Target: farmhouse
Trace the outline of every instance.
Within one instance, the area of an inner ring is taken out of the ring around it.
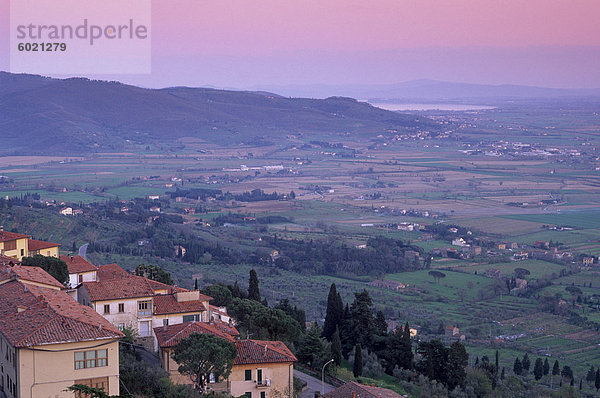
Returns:
[[[590,266],[594,264],[594,257],[583,257],[582,260],[583,265],[586,266]]]

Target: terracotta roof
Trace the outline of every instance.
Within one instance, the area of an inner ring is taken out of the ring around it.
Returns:
[[[364,385],[354,382],[349,382],[323,395],[324,398],[401,398],[401,395],[391,390],[384,388],[372,386]]]
[[[28,242],[28,250],[31,251],[36,251],[54,247],[58,247],[62,245],[59,244],[50,242],[31,239],[29,239]]]
[[[97,277],[99,281],[104,281],[112,279],[119,279],[131,275],[126,271],[122,268],[116,264],[105,264],[107,265],[102,265],[98,267],[97,272]]]
[[[0,266],[11,266],[20,264],[22,263],[18,260],[14,258],[3,255],[0,254]]]
[[[158,315],[181,313],[198,312],[205,311],[206,309],[203,303],[203,299],[202,294],[199,300],[194,300],[178,302],[175,294],[169,294],[167,295],[158,295],[154,296],[154,307],[153,314]],[[204,301],[208,301],[205,297]]]
[[[22,234],[5,231],[1,230],[3,231],[0,231],[0,242],[10,241],[18,239],[28,238],[31,236]]]
[[[0,281],[10,279],[14,277],[18,280],[25,282],[33,282],[56,287],[61,288],[65,287],[48,273],[39,267],[15,265],[11,267],[0,267]]]
[[[154,290],[167,290],[171,292],[173,291],[178,292],[185,292],[190,290],[183,288],[169,285],[147,278],[144,277],[146,280]],[[208,299],[208,300],[212,299],[211,297],[205,296],[209,298]]]
[[[233,336],[224,332],[219,328],[212,324],[201,322],[197,322],[190,322],[154,328],[154,332],[156,336],[158,343],[161,348],[176,346],[181,340],[186,338],[195,333],[208,333],[225,339],[228,341],[233,342],[234,338]]]
[[[90,308],[77,303],[73,298],[63,291],[28,285],[22,283],[18,281],[11,281],[0,285],[0,331],[15,347],[28,347],[49,344],[119,338],[124,335],[100,315]]]
[[[96,271],[99,269],[94,265],[81,256],[77,255],[73,256],[60,255],[60,260],[64,261],[67,265],[69,273],[74,274],[86,272]]]
[[[237,340],[235,343],[237,350],[237,356],[234,362],[234,365],[269,363],[292,362],[298,361],[297,359],[282,341],[242,340]]]
[[[106,280],[102,280],[94,282],[83,282],[82,285],[87,291],[91,301],[96,301],[118,299],[129,298],[150,297],[155,295],[154,290],[148,282],[144,278],[130,275],[130,276],[122,278]]]
[[[239,331],[232,325],[229,324],[219,320],[213,320],[212,323],[215,327],[228,334],[235,337],[239,337],[240,335]]]

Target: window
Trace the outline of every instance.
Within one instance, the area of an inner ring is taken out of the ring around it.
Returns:
[[[266,398],[266,393],[265,391],[261,391],[260,394],[260,398]]]
[[[118,306],[118,312],[120,313],[124,313],[125,311],[124,307],[124,303],[119,303]]]
[[[99,350],[95,350],[80,352],[75,352],[74,360],[75,364],[75,369],[79,369],[101,367],[108,365],[107,356],[107,349],[103,349]]]
[[[80,380],[76,380],[74,384],[79,384],[88,386],[94,388],[102,389],[106,392],[110,391],[109,390],[109,384],[108,377],[103,377],[99,378],[87,379]],[[76,398],[82,398],[87,397],[78,391],[75,395]]]
[[[185,322],[200,321],[200,314],[197,314],[193,315],[185,315],[184,314],[183,319],[184,324]]]
[[[216,383],[216,379],[214,373],[210,373],[209,376],[209,383]]]
[[[21,249],[20,251],[22,257],[23,256],[25,255],[24,250],[25,249]]]
[[[262,369],[257,369],[257,384],[262,385]]]
[[[150,322],[148,321],[143,321],[139,323],[140,327],[139,328],[140,335],[141,337],[145,337],[150,336]]]
[[[83,283],[83,276],[84,275],[80,274],[78,276],[78,282],[79,284]]]
[[[120,323],[119,325],[118,323],[118,329],[122,331],[125,329],[125,325],[124,323]]]
[[[167,319],[163,319],[163,326],[168,326],[169,324],[169,320]]]
[[[104,314],[110,314],[110,306],[109,304],[105,304],[104,307]]]
[[[244,396],[246,397],[244,398],[252,398],[252,393],[250,392],[245,392]]]
[[[245,370],[245,381],[248,381],[252,379],[252,371],[250,370]]]
[[[138,301],[138,316],[144,316],[151,315],[151,311],[152,301],[148,300],[150,301]]]

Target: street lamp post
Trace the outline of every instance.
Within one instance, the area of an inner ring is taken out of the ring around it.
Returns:
[[[324,394],[324,371],[326,366],[334,361],[333,359],[330,360],[322,366],[322,375],[321,396],[325,395]]]

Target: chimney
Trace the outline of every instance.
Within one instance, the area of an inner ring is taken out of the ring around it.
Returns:
[[[1,224],[0,226],[0,232],[3,232],[4,230],[4,228]]]
[[[98,322],[98,330],[101,331],[102,329],[102,327],[101,322]]]

